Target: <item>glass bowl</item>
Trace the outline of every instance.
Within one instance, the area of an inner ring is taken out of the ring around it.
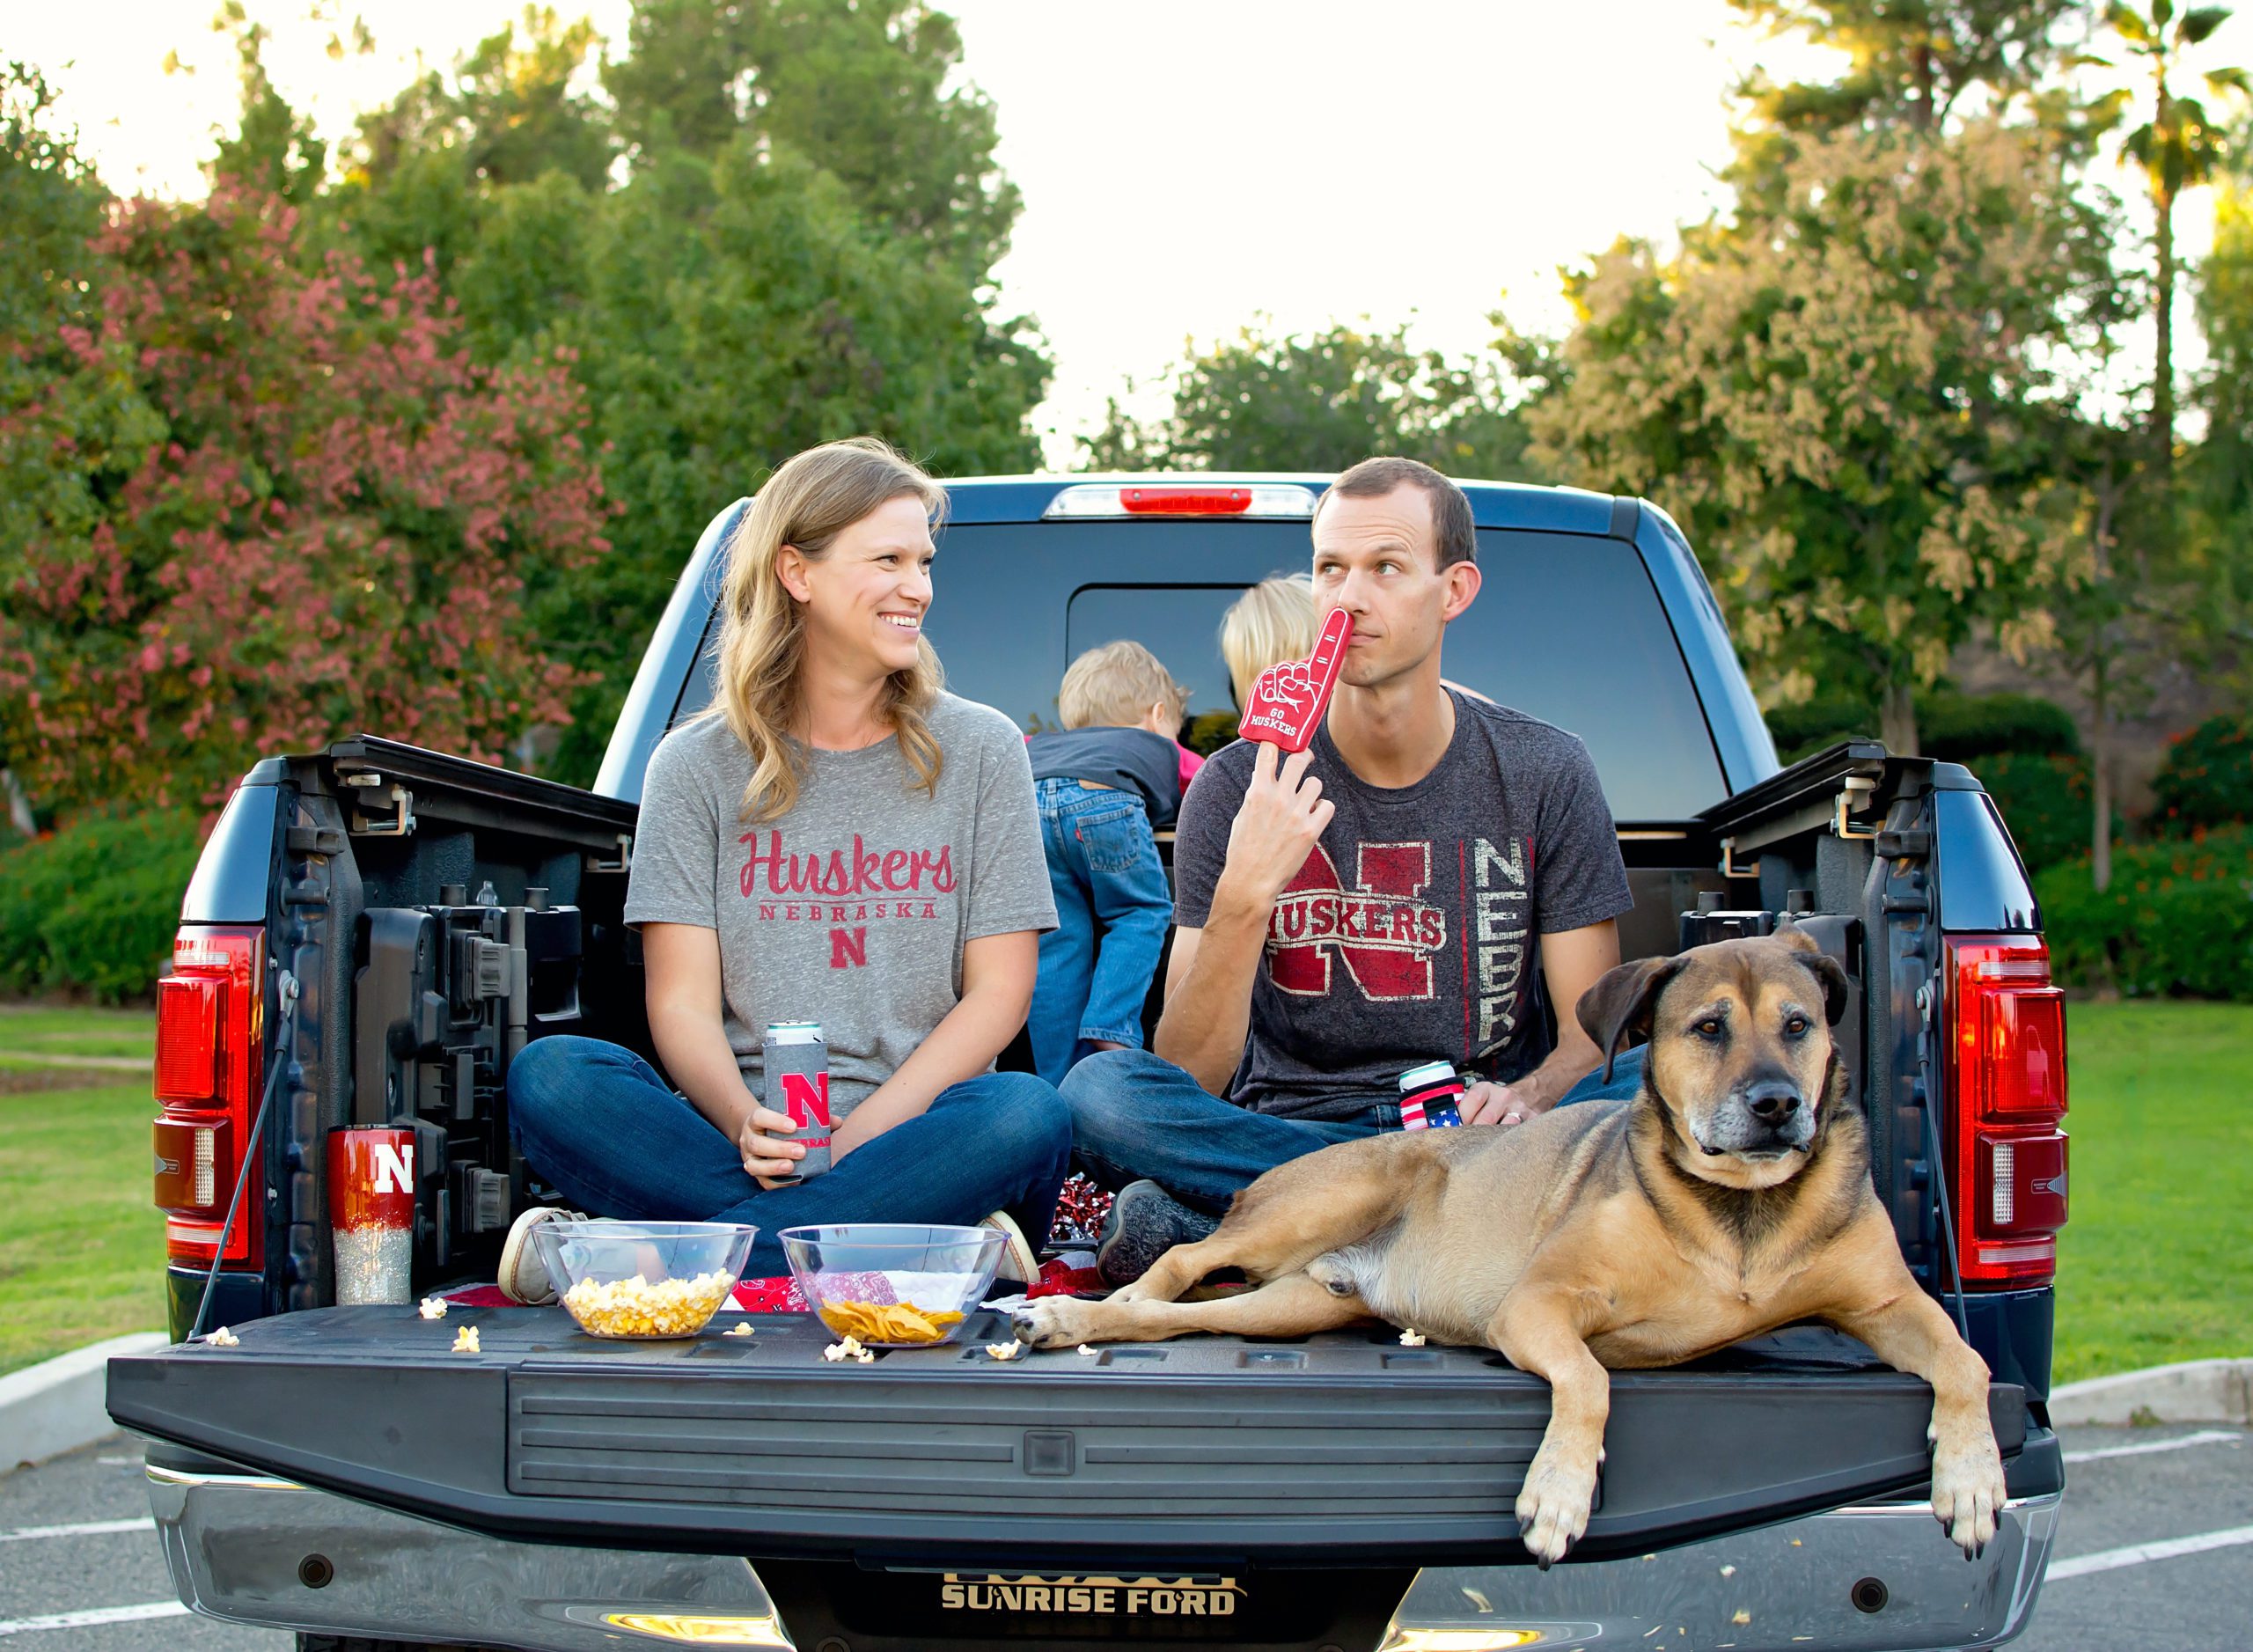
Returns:
[[[730,1297],[758,1230],[753,1226],[720,1222],[548,1222],[533,1229],[532,1238],[562,1304],[586,1333],[603,1338],[657,1340],[696,1335]]]
[[[1000,1230],[989,1228],[877,1223],[851,1223],[784,1229],[777,1235],[796,1281],[811,1307],[831,1331],[871,1347],[929,1347],[953,1341],[991,1286],[1007,1240]]]

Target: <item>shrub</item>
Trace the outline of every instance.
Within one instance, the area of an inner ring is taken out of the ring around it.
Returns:
[[[113,1002],[146,995],[170,956],[181,895],[194,866],[202,836],[196,814],[185,810],[83,816],[56,833],[0,854],[0,991],[76,991]]]
[[[1237,739],[1241,719],[1236,710],[1205,712],[1191,720],[1181,742],[1198,754],[1208,758]]]
[[[1798,705],[1775,707],[1763,715],[1782,761],[1787,765],[1848,738],[1878,738],[1880,719],[1875,709],[1851,695],[1824,694]]]
[[[2253,723],[2227,716],[2212,718],[2171,745],[2154,781],[2155,804],[2153,824],[2161,831],[2184,831],[2253,820]]]
[[[2007,693],[1970,696],[1943,690],[1923,696],[1918,705],[1919,744],[1926,757],[1966,763],[1998,753],[2029,756],[2080,756],[2083,750],[2073,716],[2055,703],[2036,696]]]
[[[2084,757],[2002,752],[1970,758],[1967,765],[1992,796],[2029,872],[2088,855],[2092,835],[2093,814],[2089,764]]]
[[[2052,867],[2035,878],[2056,976],[2065,985],[2084,988],[2114,988],[2129,996],[2193,996],[2253,1002],[2253,828],[2236,826],[2206,833],[2195,840],[2169,840],[2116,848],[2111,884],[2101,895],[2095,890],[2087,859]]]
[[[1975,696],[1938,688],[1917,696],[1919,741],[1924,756],[1964,763],[2001,753],[2039,757],[2079,755],[2083,751],[2073,719],[2063,708],[2037,696],[2006,693]],[[1780,753],[1787,764],[1849,738],[1878,738],[1881,722],[1876,708],[1852,695],[1830,694],[1793,707],[1778,707],[1765,716]]]

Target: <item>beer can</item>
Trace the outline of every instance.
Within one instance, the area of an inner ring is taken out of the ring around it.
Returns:
[[[1420,1064],[1404,1072],[1398,1080],[1403,1130],[1461,1127],[1459,1105],[1466,1085],[1450,1062],[1441,1061]]]
[[[807,1149],[794,1174],[774,1179],[793,1184],[824,1173],[831,1167],[831,1118],[826,1050],[819,1022],[781,1022],[767,1024],[762,1044],[762,1069],[766,1105],[773,1111],[787,1113],[794,1123],[793,1137]]]
[[[407,1303],[412,1300],[411,1276],[415,1200],[415,1133],[407,1127],[340,1127],[328,1134],[327,1156],[337,1304]]]

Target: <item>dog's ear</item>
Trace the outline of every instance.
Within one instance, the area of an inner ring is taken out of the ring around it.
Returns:
[[[1826,1021],[1835,1026],[1846,1012],[1850,998],[1849,982],[1844,969],[1838,960],[1817,951],[1803,960],[1820,983],[1824,997]]]
[[[1817,940],[1787,918],[1778,923],[1771,936],[1802,954],[1800,960],[1816,975],[1824,993],[1827,1023],[1835,1025],[1845,1014],[1850,995],[1849,983],[1841,964],[1823,951]]]
[[[1619,966],[1606,973],[1581,997],[1575,1012],[1582,1025],[1604,1054],[1603,1081],[1610,1081],[1618,1053],[1631,1032],[1648,1034],[1658,994],[1686,962],[1680,957],[1659,957]]]

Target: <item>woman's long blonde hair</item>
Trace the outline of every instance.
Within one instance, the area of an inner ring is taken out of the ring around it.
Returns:
[[[759,493],[730,540],[722,601],[716,701],[702,716],[723,716],[751,756],[754,770],[738,809],[742,821],[763,824],[792,810],[805,778],[805,757],[793,734],[802,710],[799,681],[805,650],[804,614],[778,576],[777,555],[789,544],[811,562],[822,560],[840,532],[895,498],[912,496],[921,501],[936,528],[943,522],[947,496],[926,472],[877,438],[861,437],[822,444],[795,455],[778,468]],[[919,785],[935,797],[943,756],[925,720],[943,683],[942,666],[928,642],[919,637],[915,666],[891,674],[878,713],[893,731]]]
[[[1222,653],[1231,675],[1233,691],[1239,710],[1249,705],[1253,686],[1267,668],[1286,660],[1309,657],[1319,633],[1310,575],[1273,576],[1248,589],[1225,613],[1220,632]]]

